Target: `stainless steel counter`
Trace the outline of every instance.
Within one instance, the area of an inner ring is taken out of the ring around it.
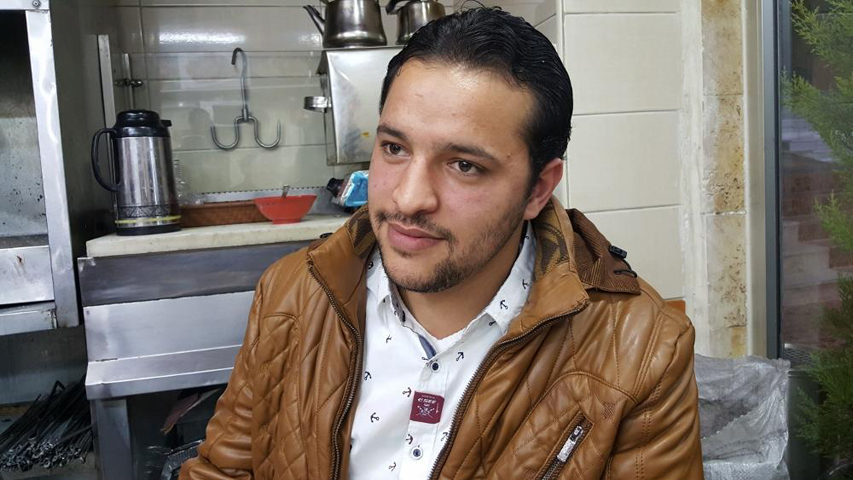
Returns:
[[[96,423],[102,478],[132,478],[131,433],[128,420],[127,396],[227,383],[237,352],[242,341],[255,286],[264,270],[278,259],[310,244],[310,239],[285,243],[107,257],[81,257],[77,263],[83,309],[88,359],[86,389]]]

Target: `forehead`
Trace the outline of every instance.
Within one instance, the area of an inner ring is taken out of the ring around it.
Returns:
[[[392,123],[393,127],[409,134],[413,131],[435,135],[467,136],[469,140],[479,140],[498,143],[497,147],[524,141],[524,129],[533,104],[533,97],[528,91],[517,85],[512,85],[499,75],[487,70],[479,70],[456,65],[410,60],[403,65],[391,86],[381,116],[380,123]]]

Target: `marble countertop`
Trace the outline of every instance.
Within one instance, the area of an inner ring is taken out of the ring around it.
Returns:
[[[321,234],[335,232],[349,217],[341,216],[308,215],[299,223],[275,225],[268,222],[185,228],[176,232],[161,234],[134,236],[120,236],[113,234],[90,240],[86,243],[87,257],[102,257],[176,251],[239,246],[310,240],[318,238]]]

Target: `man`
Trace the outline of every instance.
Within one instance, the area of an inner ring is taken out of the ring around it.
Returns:
[[[668,306],[624,261],[625,253],[609,243],[579,211],[565,211],[551,195],[563,175],[562,159],[569,136],[572,100],[569,78],[550,42],[523,20],[494,9],[475,9],[445,17],[422,28],[390,63],[381,96],[381,114],[370,168],[369,203],[332,236],[275,263],[259,282],[245,339],[227,390],[219,401],[198,458],[184,465],[181,479],[379,479],[702,478],[696,387],[692,364],[694,332],[688,319]]]

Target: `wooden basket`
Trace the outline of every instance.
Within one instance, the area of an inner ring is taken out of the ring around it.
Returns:
[[[259,211],[253,201],[244,201],[221,202],[199,205],[189,205],[181,206],[181,227],[193,227],[247,223],[269,222]]]

